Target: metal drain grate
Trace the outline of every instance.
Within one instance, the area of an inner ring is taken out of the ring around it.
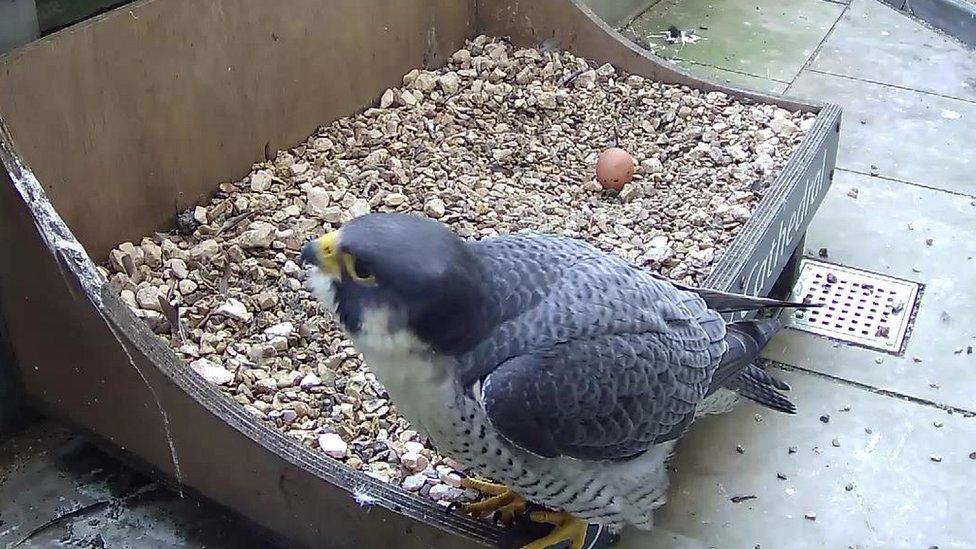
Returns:
[[[802,311],[784,311],[785,323],[793,328],[892,353],[900,353],[910,326],[920,289],[919,284],[852,268],[803,258],[798,279],[791,299],[826,304],[821,308]]]

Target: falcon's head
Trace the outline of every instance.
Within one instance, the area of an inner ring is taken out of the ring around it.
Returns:
[[[480,339],[479,318],[484,298],[480,268],[468,245],[439,222],[405,214],[370,214],[351,220],[335,231],[308,242],[302,249],[300,261],[313,266],[310,280],[313,294],[335,310],[344,329],[355,339],[365,334],[376,337],[390,337],[406,332],[439,353],[458,354],[469,349]]]

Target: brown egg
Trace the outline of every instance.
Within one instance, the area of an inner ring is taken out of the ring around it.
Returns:
[[[599,154],[596,166],[596,178],[603,188],[619,191],[631,180],[634,172],[634,161],[631,155],[622,149],[614,147],[606,149]]]

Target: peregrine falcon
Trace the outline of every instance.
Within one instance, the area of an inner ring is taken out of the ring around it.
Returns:
[[[589,522],[618,530],[627,524],[650,530],[653,510],[664,504],[668,481],[665,463],[674,445],[696,416],[724,407],[730,391],[791,414],[795,406],[778,391],[789,388],[751,363],[780,326],[774,319],[726,322],[719,313],[804,305],[688,287],[646,271],[577,239],[553,235],[521,234],[465,241],[436,221],[403,214],[372,214],[352,219],[340,229],[307,243],[300,258],[312,267],[308,282],[313,293],[333,310],[346,333],[392,397],[402,415],[428,435],[438,451],[502,485],[470,478],[464,481],[493,497],[465,508],[477,516],[498,510],[510,518],[530,501],[549,510],[532,513],[532,520],[554,524],[553,533],[525,547],[544,548],[564,540],[579,548]]]

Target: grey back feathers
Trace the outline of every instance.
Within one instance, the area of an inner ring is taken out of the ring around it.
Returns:
[[[731,384],[757,354],[775,330],[771,324],[736,323],[730,333],[720,315],[696,292],[680,289],[662,277],[654,276],[578,240],[553,236],[515,235],[469,243],[480,264],[486,291],[485,323],[489,327],[478,345],[458,358],[458,378],[467,388],[482,380],[480,396],[493,426],[515,445],[541,456],[564,455],[584,459],[624,459],[640,454],[655,444],[679,437],[693,418],[697,404],[717,387],[713,375]]]

